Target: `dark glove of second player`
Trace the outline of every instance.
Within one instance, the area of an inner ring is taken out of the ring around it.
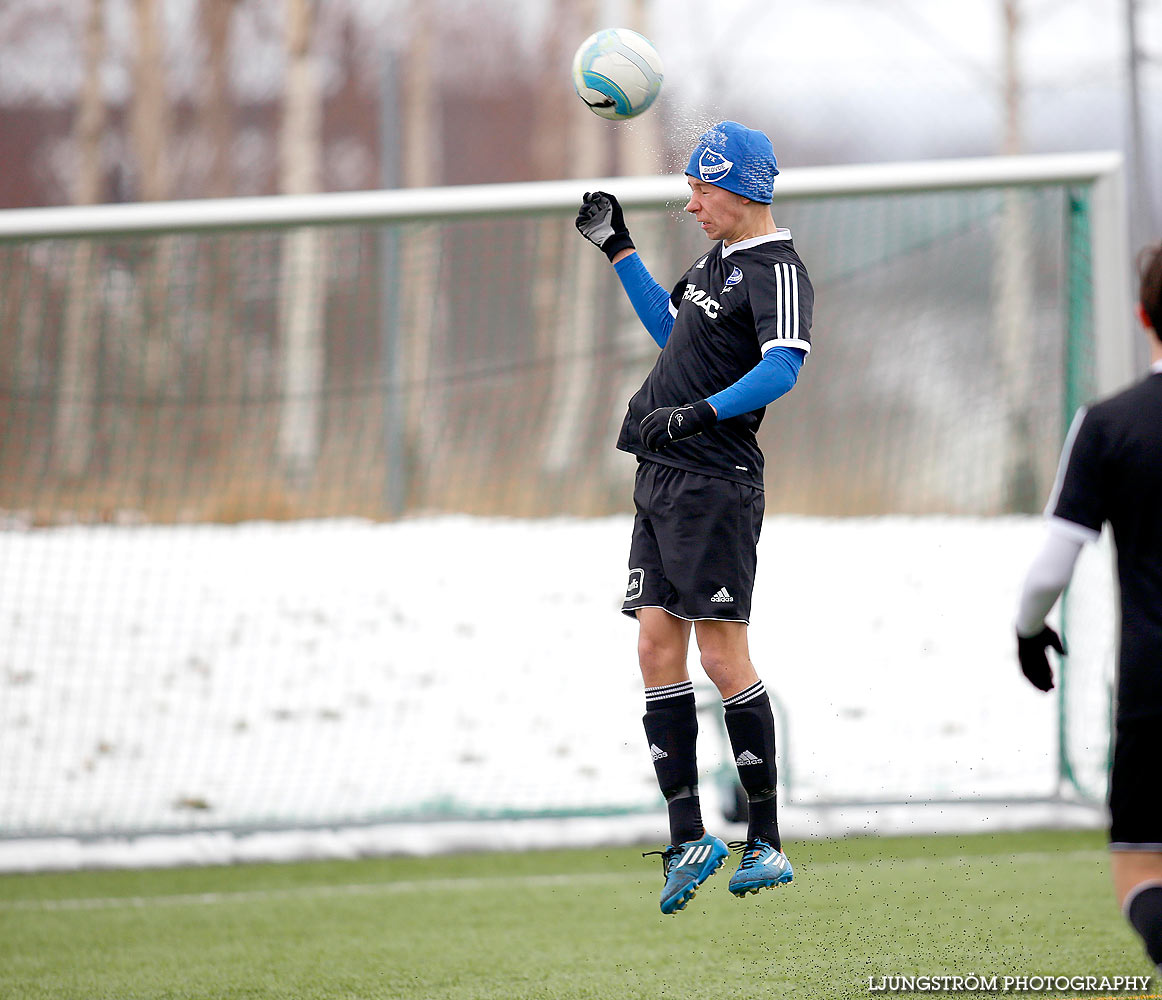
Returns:
[[[1042,691],[1049,691],[1054,687],[1053,674],[1047,655],[1047,648],[1053,648],[1061,655],[1065,655],[1065,650],[1059,635],[1047,624],[1038,634],[1028,637],[1018,636],[1018,656],[1022,672],[1032,685]]]
[[[677,407],[661,407],[653,410],[642,419],[640,426],[640,435],[648,450],[657,451],[673,442],[698,435],[717,422],[716,411],[706,399],[690,404]]]
[[[635,248],[625,223],[621,206],[613,195],[603,192],[584,193],[575,224],[579,232],[603,251],[611,262],[616,254],[623,250]]]

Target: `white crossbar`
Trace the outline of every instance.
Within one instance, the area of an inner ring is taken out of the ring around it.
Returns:
[[[316,194],[0,210],[0,240],[230,229],[461,218],[575,210],[582,192],[611,189],[626,207],[655,207],[686,198],[685,176],[679,175],[606,178]],[[786,169],[775,181],[775,199],[957,189],[984,186],[1018,186],[1059,183],[1092,183],[1121,171],[1120,152],[1081,153]]]

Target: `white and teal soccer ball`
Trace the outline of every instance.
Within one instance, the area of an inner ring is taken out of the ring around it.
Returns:
[[[663,79],[662,61],[653,44],[640,34],[625,27],[598,31],[585,40],[576,51],[572,66],[572,77],[576,93],[594,113],[606,119],[616,121],[635,117],[648,109],[659,95]]]

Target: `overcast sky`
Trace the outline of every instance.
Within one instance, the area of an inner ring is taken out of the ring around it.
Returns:
[[[669,122],[696,124],[718,118],[742,118],[770,131],[778,149],[811,162],[881,161],[948,155],[985,155],[999,151],[1002,126],[1001,75],[1001,0],[653,0],[646,30],[662,53],[667,75],[657,114]],[[1022,120],[1026,150],[1036,153],[1125,147],[1126,134],[1126,0],[1021,0],[1025,19],[1018,50],[1024,87]],[[28,21],[27,12],[56,4],[59,11],[71,9],[63,0],[8,0],[0,8],[0,100],[22,95],[69,101],[80,83],[77,42],[56,20]],[[267,15],[240,17],[236,35],[235,85],[242,93],[277,92],[282,83],[280,0],[269,0]],[[1141,78],[1151,174],[1162,160],[1162,0],[1138,0],[1140,43],[1148,58]],[[445,23],[467,22],[456,14],[472,11],[495,30],[513,32],[533,45],[544,24],[544,0],[438,0]],[[175,92],[187,92],[197,84],[198,49],[185,43],[193,34],[194,0],[167,0],[167,30]],[[365,58],[405,43],[407,0],[352,0],[364,20]],[[114,52],[104,81],[111,99],[126,97],[130,0],[108,0]],[[629,19],[629,0],[600,0],[602,24],[615,27]],[[323,3],[320,32],[336,29]],[[567,62],[561,66],[561,87],[570,87]],[[16,46],[9,40],[16,22],[23,23]]]
[[[847,104],[905,136],[920,128],[947,132],[991,120],[999,134],[1001,119],[1001,0],[819,0],[758,3],[729,0],[714,4],[714,17],[699,17],[697,4],[669,0],[654,33],[667,58],[667,83],[673,90],[729,108],[770,107],[776,115],[809,121],[815,109]],[[1125,92],[1126,35],[1123,0],[1025,0],[1027,14],[1018,49],[1024,85],[1024,116],[1033,146],[1048,143],[1064,148],[1089,148],[1109,142],[1111,135],[1094,135],[1090,111],[1103,110],[1097,121],[1106,132],[1123,124],[1120,116],[1110,114],[1109,100]],[[1162,0],[1140,0],[1141,47],[1162,57]],[[1157,60],[1144,78],[1148,103],[1155,107],[1161,81]],[[687,22],[670,14],[679,5],[690,11]],[[1077,124],[1064,114],[1065,108],[1082,117]]]

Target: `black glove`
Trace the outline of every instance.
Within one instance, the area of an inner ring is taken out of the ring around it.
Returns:
[[[621,207],[613,195],[603,192],[591,192],[584,195],[575,223],[579,232],[603,251],[611,262],[616,254],[623,250],[635,248],[625,224]]]
[[[1022,672],[1034,687],[1046,692],[1054,687],[1053,675],[1046,651],[1050,646],[1063,656],[1067,653],[1060,638],[1052,628],[1046,625],[1038,634],[1028,637],[1017,636],[1018,648],[1018,656]]]
[[[648,450],[658,451],[672,442],[698,435],[717,422],[717,416],[711,404],[705,399],[692,404],[676,407],[660,407],[650,412],[640,423],[640,435]]]

